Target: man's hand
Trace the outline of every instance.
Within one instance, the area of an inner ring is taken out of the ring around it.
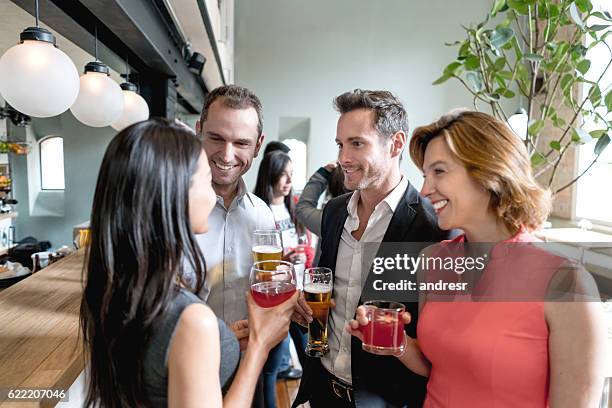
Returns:
[[[306,327],[308,323],[312,322],[312,317],[313,313],[312,310],[305,300],[303,293],[303,291],[299,291],[299,295],[298,300],[294,309],[292,316],[292,320],[301,325]],[[335,301],[331,298],[330,307],[335,308]]]
[[[230,328],[235,335],[238,340],[241,352],[245,350],[248,344],[249,330],[248,320],[240,320],[234,322],[230,324]]]

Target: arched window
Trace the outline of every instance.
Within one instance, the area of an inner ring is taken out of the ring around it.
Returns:
[[[65,190],[64,165],[63,137],[49,136],[39,141],[40,162],[41,190]]]

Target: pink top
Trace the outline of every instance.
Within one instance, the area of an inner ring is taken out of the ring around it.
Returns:
[[[545,319],[543,298],[552,275],[565,261],[534,247],[515,243],[539,242],[534,236],[522,230],[515,237],[496,245],[491,252],[490,259],[478,283],[472,293],[484,298],[502,293],[504,299],[527,292],[533,301],[497,301],[492,297],[493,301],[471,302],[471,295],[458,295],[455,301],[435,301],[428,298],[418,320],[417,335],[422,352],[432,364],[424,407],[483,408],[519,407],[524,408],[546,407],[548,403],[549,373],[548,342],[549,331]],[[465,242],[465,236],[460,236],[451,241],[445,241],[441,245],[459,243]]]

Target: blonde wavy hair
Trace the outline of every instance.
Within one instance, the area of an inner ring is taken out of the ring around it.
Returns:
[[[426,146],[435,137],[442,137],[457,160],[465,166],[470,176],[491,194],[490,208],[505,224],[512,233],[516,233],[523,227],[531,231],[539,228],[549,215],[552,203],[550,191],[539,186],[533,175],[529,157],[523,142],[506,124],[487,114],[468,110],[455,110],[428,125],[416,128],[411,139],[409,147],[410,155],[415,164],[422,170]]]

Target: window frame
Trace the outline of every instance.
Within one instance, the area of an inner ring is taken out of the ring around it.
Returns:
[[[38,141],[38,150],[40,186],[40,191],[65,191],[66,184],[65,181],[65,172],[64,149],[64,138],[61,136],[54,135],[50,135],[42,138]],[[44,185],[42,157],[43,148],[43,144],[48,141],[53,139],[60,139],[62,142],[62,170],[63,182],[64,188],[45,188]]]

